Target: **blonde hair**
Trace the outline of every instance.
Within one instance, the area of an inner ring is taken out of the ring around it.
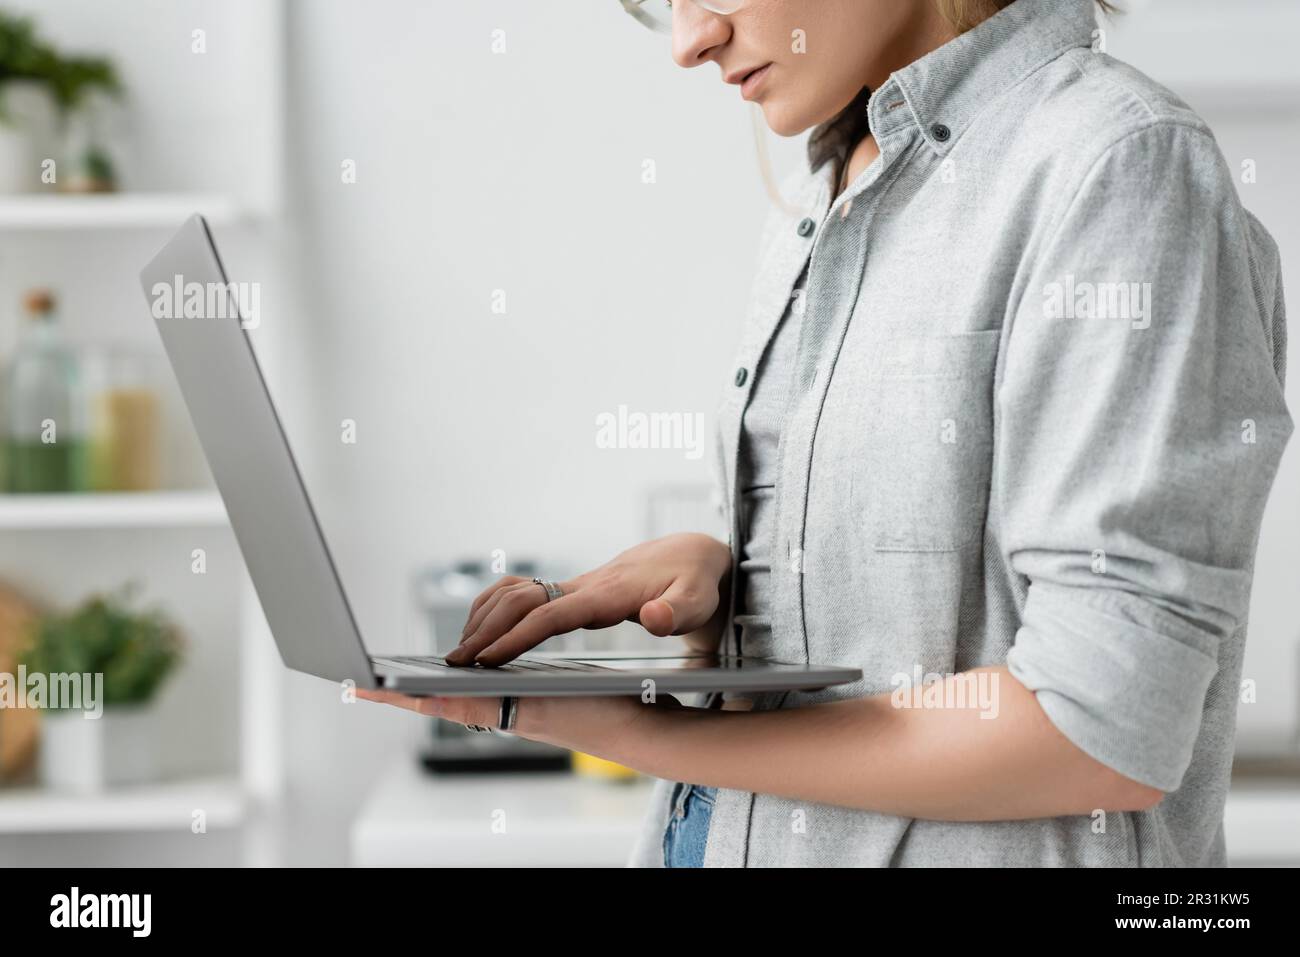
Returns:
[[[1014,0],[935,0],[940,12],[959,34],[969,30],[1010,4]],[[1109,0],[1097,0],[1098,5],[1105,13],[1114,13],[1116,8]]]
[[[808,141],[807,152],[810,169],[815,170],[833,159],[837,164],[837,173],[842,171],[839,164],[847,162],[849,151],[870,132],[866,108],[871,91],[865,87],[837,116],[814,129]],[[965,33],[1011,4],[1015,0],[934,0],[939,11],[958,34]],[[765,132],[759,108],[755,105],[752,116],[759,157],[760,171],[770,198],[779,206],[796,215],[802,215],[782,197],[775,182],[766,148]],[[1116,4],[1110,0],[1096,0],[1097,6],[1108,15],[1118,12]]]

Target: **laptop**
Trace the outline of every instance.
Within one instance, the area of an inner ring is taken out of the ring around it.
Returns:
[[[198,214],[189,219],[140,274],[145,294],[281,657],[288,668],[335,682],[350,680],[358,687],[390,689],[414,695],[502,696],[639,695],[652,686],[655,693],[750,692],[818,689],[861,679],[859,669],[736,656],[689,653],[678,647],[661,653],[621,652],[554,654],[536,650],[498,668],[450,666],[437,656],[368,654],[314,510],[257,362],[247,318],[240,313],[241,287],[228,281],[207,222]]]

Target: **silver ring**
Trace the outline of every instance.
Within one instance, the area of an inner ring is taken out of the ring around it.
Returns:
[[[501,697],[498,727],[502,732],[513,732],[515,728],[518,706],[518,698],[511,696]]]
[[[553,601],[563,596],[563,592],[555,582],[542,579],[538,577],[533,577],[532,582],[543,587],[546,592],[547,598],[547,602]]]
[[[464,726],[468,731],[479,733],[491,733],[492,729],[490,728],[473,724],[468,724]]]

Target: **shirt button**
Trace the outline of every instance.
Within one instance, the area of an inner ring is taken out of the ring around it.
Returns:
[[[948,141],[951,136],[951,131],[945,124],[934,124],[931,129],[932,135],[937,142],[943,143]]]
[[[748,374],[747,369],[743,367],[737,369],[734,380],[737,387],[743,387],[747,380]]]
[[[805,238],[809,236],[815,231],[816,225],[815,221],[811,218],[805,218],[800,223],[797,230],[798,235]]]

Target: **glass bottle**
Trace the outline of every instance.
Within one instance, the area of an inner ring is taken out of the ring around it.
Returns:
[[[9,368],[6,441],[9,491],[20,493],[78,492],[85,488],[85,440],[78,365],[75,354],[65,343],[56,320],[55,298],[49,290],[35,288],[23,298],[27,322]]]

